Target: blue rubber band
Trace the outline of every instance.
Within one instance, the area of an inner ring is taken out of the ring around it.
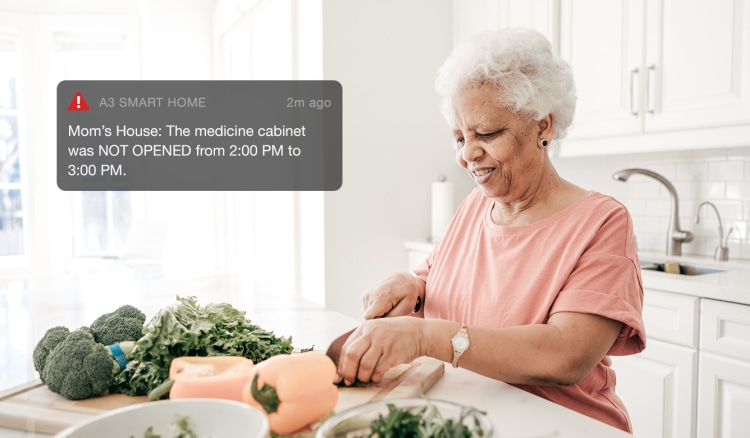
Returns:
[[[127,358],[118,344],[114,344],[109,346],[108,346],[115,360],[119,365],[121,370],[124,370],[128,362]]]

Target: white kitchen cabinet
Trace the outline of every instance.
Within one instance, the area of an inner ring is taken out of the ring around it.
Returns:
[[[558,27],[557,12],[558,0],[454,0],[454,42],[459,43],[468,37],[485,30],[510,27],[529,27],[538,30],[553,42],[553,47],[557,52],[556,37]]]
[[[562,156],[747,145],[750,131],[750,7],[745,0],[621,0],[614,3],[591,0],[560,0],[560,54],[570,63],[575,75],[579,99],[574,124],[560,150]]]
[[[700,298],[646,288],[644,292],[643,316],[647,338],[646,350],[636,355],[611,358],[617,378],[617,392],[625,404],[630,414],[634,435],[643,438],[670,438],[695,437],[696,424],[695,419],[697,399],[698,342]]]
[[[593,0],[563,0],[559,17],[561,22],[560,45],[561,55],[570,65],[574,73],[578,98],[574,123],[566,143],[573,139],[640,133],[642,120],[638,115],[641,91],[640,70],[643,36],[643,23],[640,17],[639,2],[623,0],[612,3]]]
[[[702,299],[701,304],[701,320],[700,341],[702,350],[750,362],[750,306],[707,299]]]
[[[647,30],[645,62],[646,74],[644,78],[647,93],[641,111],[645,117],[645,130],[651,131],[731,125],[737,123],[750,123],[750,22],[750,7],[745,0],[647,0]]]
[[[655,339],[692,348],[698,348],[700,299],[697,297],[673,293],[650,288],[644,288],[644,303],[642,313],[648,339]]]
[[[698,436],[722,438],[737,437],[747,437],[750,430],[750,306],[707,299],[703,299],[701,305],[701,328],[700,332],[701,348],[699,369]]]
[[[648,339],[646,350],[636,356],[611,357],[617,378],[616,390],[629,412],[634,435],[640,438],[683,438],[695,437],[696,387],[697,378],[698,350],[652,339]]]
[[[710,353],[701,352],[700,357],[698,420],[698,437],[726,438],[746,438],[750,432],[750,363]]]

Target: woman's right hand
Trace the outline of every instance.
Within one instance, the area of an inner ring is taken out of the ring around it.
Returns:
[[[391,275],[382,280],[372,287],[366,290],[363,294],[364,316],[366,320],[385,317],[409,315],[413,313],[418,302],[422,302],[424,298],[425,282],[408,272],[400,272]],[[418,314],[423,314],[420,308]]]

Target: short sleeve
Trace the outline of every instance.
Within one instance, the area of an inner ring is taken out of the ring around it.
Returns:
[[[612,355],[626,355],[638,353],[645,348],[646,340],[645,330],[642,318],[643,290],[637,253],[634,242],[630,217],[626,210],[622,207],[611,212],[579,259],[562,288],[551,309],[550,314],[558,312],[574,312],[595,314],[624,323],[622,331],[608,353]]]

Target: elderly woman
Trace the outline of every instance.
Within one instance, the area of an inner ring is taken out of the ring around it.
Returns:
[[[552,54],[549,42],[537,32],[529,30],[504,30],[485,33],[456,48],[438,73],[437,88],[443,99],[443,110],[453,135],[457,162],[478,185],[461,204],[444,236],[414,274],[397,272],[364,292],[365,320],[342,347],[338,375],[346,381],[379,381],[390,367],[426,355],[513,385],[621,429],[631,431],[627,411],[615,392],[615,375],[608,355],[638,354],[645,346],[645,334],[641,315],[643,292],[631,220],[624,206],[612,198],[577,186],[559,177],[547,153],[551,143],[564,137],[575,109],[575,89],[570,68]]]

